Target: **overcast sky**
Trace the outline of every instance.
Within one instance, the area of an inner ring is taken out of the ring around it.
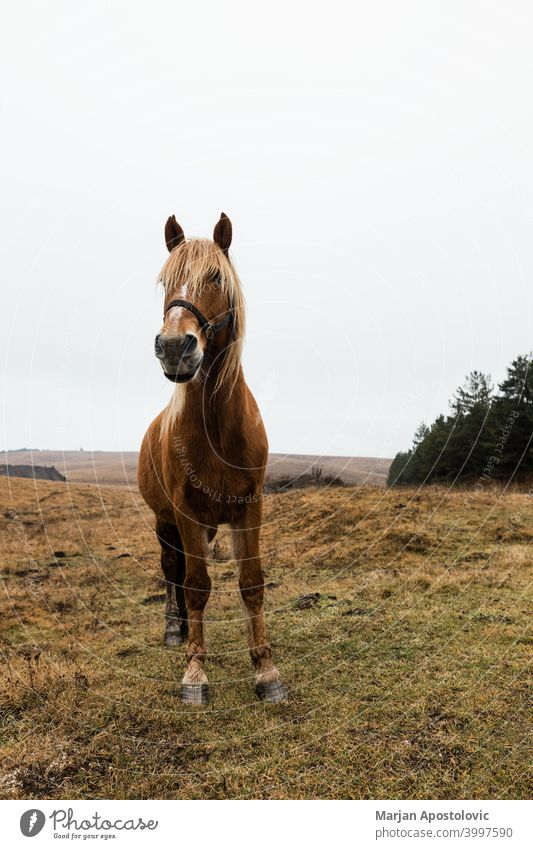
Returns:
[[[1,351],[3,407],[0,447],[137,450],[147,425],[166,402],[172,390],[153,354],[153,338],[161,323],[162,296],[153,283],[166,256],[162,226],[173,212],[189,236],[210,236],[222,209],[233,220],[232,254],[244,284],[249,313],[244,373],[262,408],[273,452],[390,456],[409,445],[416,425],[446,410],[448,398],[469,370],[479,368],[500,381],[510,358],[531,348],[533,287],[531,38],[533,13],[530,2],[269,2],[31,3],[5,3],[0,50],[2,69],[2,315]]]

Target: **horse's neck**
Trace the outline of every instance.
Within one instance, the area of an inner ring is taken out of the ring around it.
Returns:
[[[180,388],[183,395],[177,402],[180,409],[175,421],[175,431],[183,438],[199,447],[216,443],[221,445],[238,424],[242,415],[245,386],[242,368],[240,368],[238,377],[231,394],[228,387],[223,385],[216,394],[213,393],[214,385],[185,385]]]

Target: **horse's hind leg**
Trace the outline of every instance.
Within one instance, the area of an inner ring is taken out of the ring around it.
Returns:
[[[185,561],[178,529],[174,524],[168,521],[158,520],[156,530],[161,547],[161,564],[165,579],[166,587],[166,593],[165,628],[164,641],[167,646],[178,645],[186,639],[188,632],[188,625],[187,610],[184,593]]]
[[[234,552],[239,564],[239,582],[242,598],[247,614],[247,628],[250,653],[255,669],[256,692],[260,699],[267,702],[285,702],[288,698],[287,691],[273,662],[271,648],[267,635],[263,604],[264,588],[264,581],[259,554],[260,511],[248,509],[240,521],[232,524],[232,531]]]

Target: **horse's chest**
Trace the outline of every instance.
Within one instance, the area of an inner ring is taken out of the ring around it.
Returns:
[[[243,470],[232,468],[231,464],[210,464],[205,458],[195,457],[191,453],[191,461],[182,467],[182,491],[184,500],[191,514],[201,521],[219,524],[232,521],[245,509],[255,495],[255,487],[252,475]]]

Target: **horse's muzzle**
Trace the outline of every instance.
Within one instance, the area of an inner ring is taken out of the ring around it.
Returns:
[[[155,340],[155,355],[159,360],[166,378],[175,383],[186,383],[193,379],[198,372],[202,362],[203,356],[196,336],[192,334],[165,336],[158,334]]]

